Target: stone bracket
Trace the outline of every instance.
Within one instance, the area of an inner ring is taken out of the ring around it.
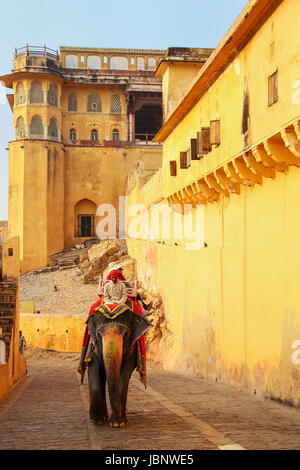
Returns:
[[[276,172],[287,173],[289,166],[293,166],[300,167],[300,120],[296,119],[293,123],[282,129],[277,133],[238,155],[231,160],[185,187],[168,197],[168,201],[169,205],[178,204],[182,205],[187,204],[195,205],[218,201],[221,196],[229,197],[232,194],[240,194],[240,185],[251,186],[263,184],[263,178],[269,178],[274,179],[276,176]]]

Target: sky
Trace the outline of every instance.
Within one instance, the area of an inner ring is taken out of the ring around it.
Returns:
[[[0,9],[1,26],[0,31],[0,75],[11,73],[13,50],[27,45],[40,46],[45,44],[52,49],[57,49],[61,46],[111,47],[118,48],[164,49],[172,46],[183,47],[216,47],[247,3],[247,0],[152,0],[144,3],[140,0],[102,0],[86,3],[81,0],[53,0],[49,3],[43,3],[39,0],[16,0],[12,2],[1,2]],[[0,220],[7,220],[8,184],[8,142],[13,139],[14,134],[11,110],[4,95],[6,90],[0,85]]]

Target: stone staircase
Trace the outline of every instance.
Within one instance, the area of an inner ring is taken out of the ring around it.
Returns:
[[[38,274],[46,272],[51,272],[56,270],[60,270],[73,269],[77,267],[81,256],[87,252],[92,246],[99,243],[101,241],[98,239],[90,239],[79,245],[75,245],[75,247],[69,250],[54,254],[50,257],[50,261],[49,266],[33,271],[33,274]]]

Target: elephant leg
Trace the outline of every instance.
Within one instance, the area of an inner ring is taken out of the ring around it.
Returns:
[[[132,373],[136,366],[136,352],[130,355],[127,362],[123,366],[121,371],[120,380],[120,387],[121,409],[121,427],[128,425],[127,412],[127,407],[126,409],[128,392],[129,383]]]
[[[94,353],[92,360],[88,367],[88,377],[90,400],[90,408],[89,412],[91,421],[94,424],[101,424],[106,421],[107,421],[108,415],[105,392],[106,380],[104,365],[103,360],[96,355]]]

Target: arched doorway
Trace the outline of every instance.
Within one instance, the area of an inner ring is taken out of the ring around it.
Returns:
[[[82,199],[75,205],[74,212],[74,219],[75,225],[74,230],[75,234],[75,238],[87,238],[95,236],[95,217],[97,208],[96,204],[92,201],[87,199]]]

